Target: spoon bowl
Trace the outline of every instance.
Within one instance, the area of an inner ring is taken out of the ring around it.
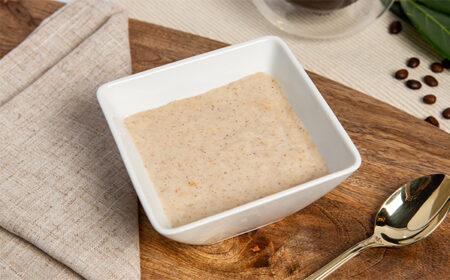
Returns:
[[[378,242],[382,242],[384,246],[403,246],[412,244],[428,236],[444,219],[448,211],[449,206],[450,186],[450,181],[449,177],[443,174],[434,174],[418,178],[402,186],[387,199],[380,209],[376,217],[375,222],[374,236],[381,238]]]
[[[360,242],[308,277],[307,280],[318,279],[323,279],[347,261],[357,255],[362,251],[368,248],[375,247],[399,247],[413,244],[421,240],[431,234],[442,222],[445,218],[449,210],[450,202],[450,176],[443,174],[433,174],[418,178],[408,183],[403,185],[392,194],[382,205],[375,219],[374,234],[366,240]]]

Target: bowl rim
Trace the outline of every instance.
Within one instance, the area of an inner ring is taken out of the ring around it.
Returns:
[[[270,201],[277,200],[295,193],[352,173],[360,167],[361,163],[361,157],[356,147],[321,94],[285,42],[280,38],[276,36],[265,36],[241,43],[228,46],[167,64],[147,70],[106,83],[99,87],[97,91],[97,96],[100,106],[105,114],[109,125],[108,114],[104,109],[105,104],[107,97],[107,89],[121,83],[126,82],[146,76],[194,62],[202,60],[246,47],[270,41],[281,46],[282,50],[288,55],[289,59],[299,71],[301,77],[314,96],[315,94],[320,105],[325,111],[332,125],[336,128],[339,135],[344,142],[353,158],[353,162],[350,166],[315,179],[249,202],[227,210],[200,219],[177,227],[167,227],[162,225],[149,206],[145,195],[140,189],[136,187],[134,178],[130,176],[135,190],[141,202],[142,206],[154,229],[162,235],[171,236],[185,232],[222,219],[264,204]],[[115,128],[110,127],[113,136],[116,140]],[[128,172],[128,164],[125,165]],[[123,150],[119,145],[119,150]]]

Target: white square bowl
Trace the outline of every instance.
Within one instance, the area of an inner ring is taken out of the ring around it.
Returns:
[[[211,244],[252,230],[277,221],[305,207],[324,195],[344,180],[360,166],[361,158],[355,146],[313,83],[287,46],[280,38],[271,36],[257,39],[220,49],[162,66],[110,82],[100,87],[97,93],[98,99],[141,203],[153,227],[161,234],[176,241],[192,244]],[[145,110],[162,106],[172,101],[195,96],[257,72],[265,72],[276,78],[281,86],[296,114],[306,127],[318,149],[328,166],[330,174],[271,195],[179,227],[171,227],[164,214],[155,190],[139,155],[123,123],[126,117]]]

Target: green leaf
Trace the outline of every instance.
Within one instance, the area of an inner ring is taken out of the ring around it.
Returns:
[[[427,40],[445,57],[450,59],[450,16],[435,11],[427,7],[414,2],[413,0],[401,0],[401,4],[404,11],[412,23]]]
[[[441,12],[446,14],[450,14],[450,0],[418,0],[426,6],[438,12]]]

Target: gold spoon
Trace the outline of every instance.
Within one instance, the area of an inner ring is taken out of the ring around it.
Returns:
[[[375,219],[374,234],[367,239],[358,243],[346,251],[326,265],[304,280],[323,279],[347,261],[354,257],[367,248],[376,247],[399,247],[409,245],[421,240],[433,232],[441,223],[445,218],[448,212],[450,203],[450,176],[443,174],[434,174],[418,178],[402,186],[391,195],[384,203],[380,209]]]

